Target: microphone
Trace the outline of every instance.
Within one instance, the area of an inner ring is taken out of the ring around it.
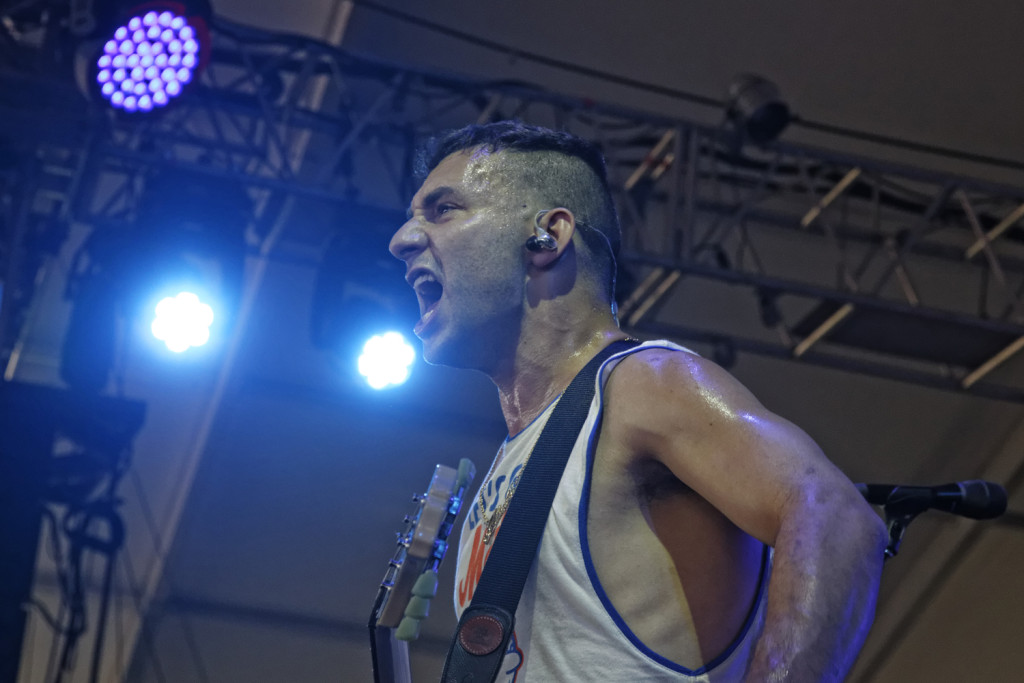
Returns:
[[[916,514],[928,509],[936,509],[972,519],[990,519],[1003,515],[1007,506],[1006,490],[998,484],[982,480],[969,480],[931,487],[878,484],[856,484],[857,489],[869,503],[885,507],[887,513],[904,514]]]

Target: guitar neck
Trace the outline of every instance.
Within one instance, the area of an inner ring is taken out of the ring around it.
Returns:
[[[412,683],[408,643],[397,639],[393,629],[385,627],[371,627],[371,648],[374,664],[374,683]]]
[[[437,571],[447,549],[447,542],[467,488],[474,475],[474,468],[469,460],[463,459],[457,470],[441,465],[436,466],[428,493],[413,498],[420,505],[414,516],[406,517],[407,527],[398,537],[398,546],[379,589],[369,623],[371,647],[375,683],[411,683],[408,641],[417,638],[420,622],[428,615],[428,607],[437,590]]]

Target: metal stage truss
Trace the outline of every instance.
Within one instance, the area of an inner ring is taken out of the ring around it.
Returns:
[[[287,219],[298,202],[318,202],[398,220],[414,189],[414,151],[426,138],[449,126],[509,118],[566,129],[602,144],[624,226],[624,261],[633,281],[619,308],[624,326],[642,333],[709,343],[726,363],[736,351],[768,355],[1011,401],[1024,401],[1024,381],[1013,362],[1024,346],[1024,249],[1020,239],[1024,189],[778,142],[759,147],[744,144],[729,125],[715,127],[583,100],[518,83],[480,81],[375,61],[303,37],[272,34],[217,19],[211,63],[189,98],[155,116],[117,116],[82,96],[70,75],[72,45],[54,29],[5,16],[0,32],[3,175],[4,303],[0,331],[5,357],[16,351],[36,275],[70,223],[95,227],[131,222],[147,179],[169,167],[245,186],[256,207],[248,231],[249,247],[271,257],[293,235]],[[683,281],[724,288],[749,303],[696,325],[678,314]]]

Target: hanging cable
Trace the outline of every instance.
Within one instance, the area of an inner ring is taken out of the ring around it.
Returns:
[[[480,47],[528,61],[687,102],[720,110],[725,108],[725,101],[699,94],[623,76],[526,51],[462,31],[392,8],[371,0],[352,0],[353,4],[406,23]],[[980,154],[863,131],[852,128],[809,120],[794,114],[791,125],[829,134],[960,160],[1016,170],[1024,172],[1024,162]]]

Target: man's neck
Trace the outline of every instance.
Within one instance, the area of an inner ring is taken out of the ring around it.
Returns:
[[[531,423],[553,401],[566,389],[571,381],[593,356],[613,341],[627,338],[626,334],[616,327],[609,317],[606,323],[564,328],[560,334],[544,339],[524,338],[517,349],[515,359],[504,372],[496,373],[491,377],[498,389],[500,403],[510,435],[515,435]]]

